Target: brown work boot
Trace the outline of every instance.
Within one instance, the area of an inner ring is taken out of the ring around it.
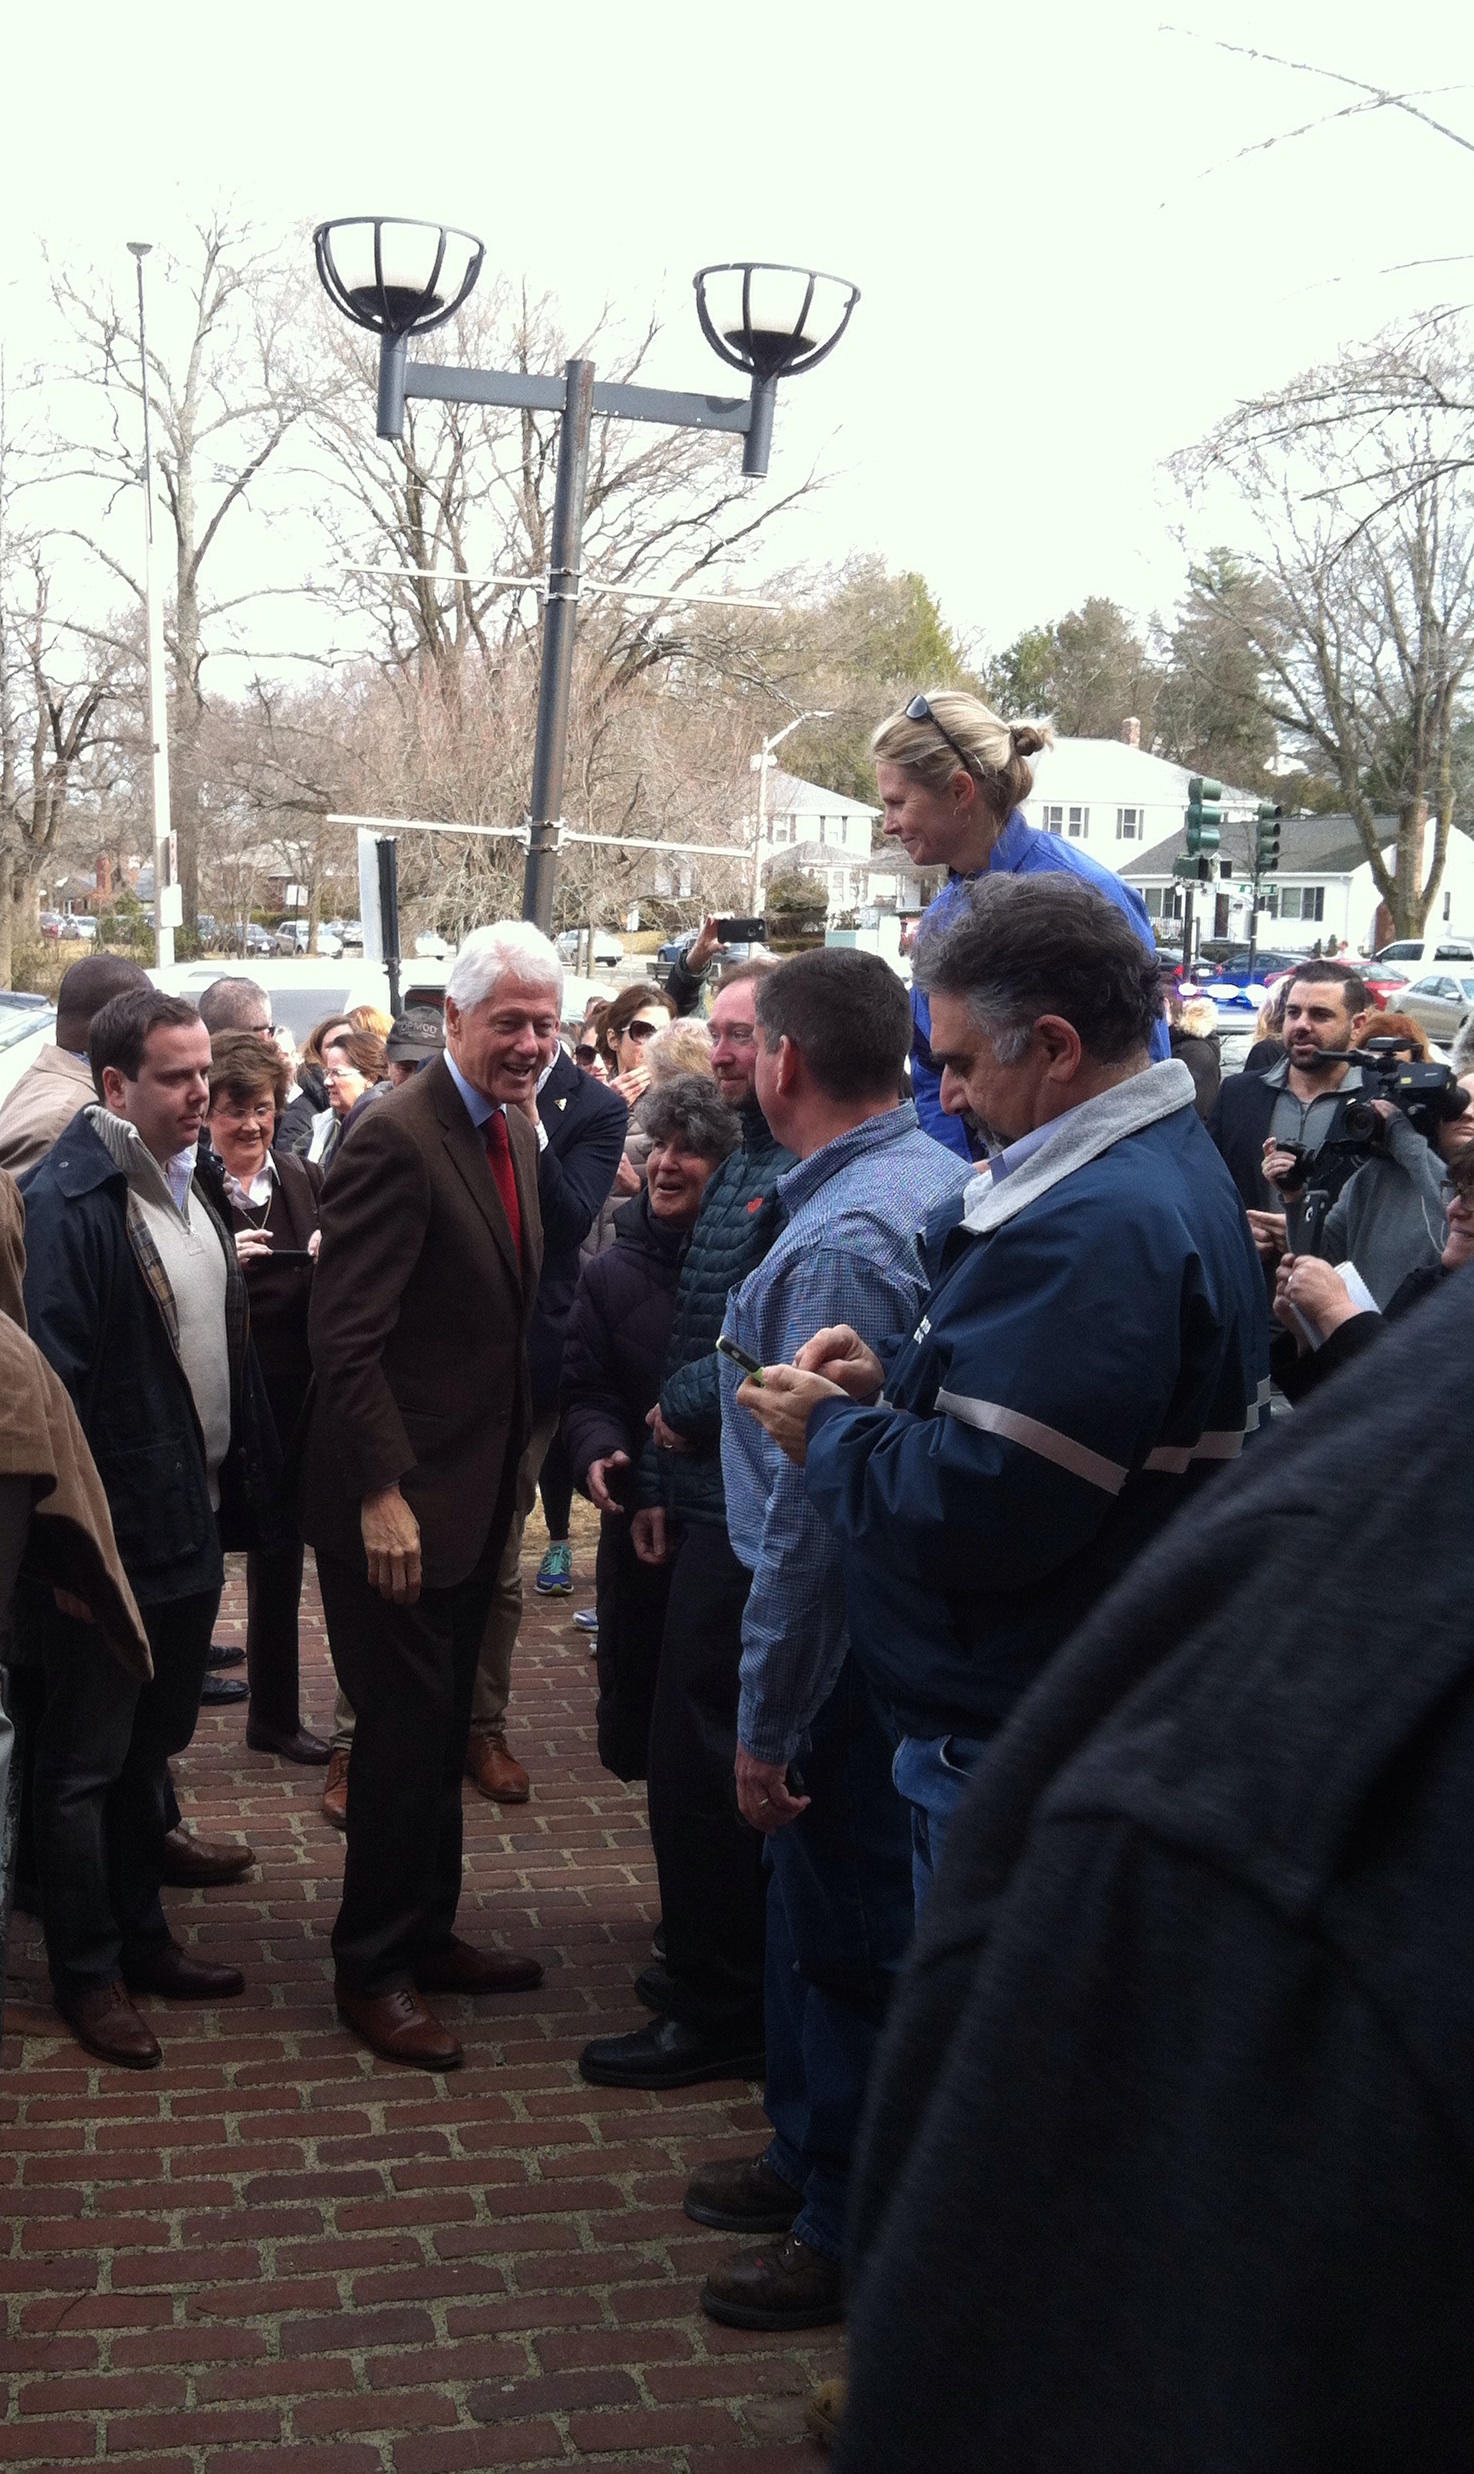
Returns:
[[[83,2048],[102,2061],[138,2070],[157,2066],[162,2060],[161,2048],[119,1981],[106,1986],[76,1991],[54,1991],[55,2007]]]
[[[756,2250],[737,2254],[710,2273],[698,2299],[705,2313],[722,2323],[745,2328],[782,2331],[842,2322],[845,2312],[843,2272],[840,2262],[813,2250],[792,2232]]]
[[[195,1836],[181,1824],[164,1835],[161,1879],[170,1886],[199,1887],[216,1886],[237,1880],[255,1863],[252,1847],[241,1842],[212,1842]]]
[[[684,2212],[695,2222],[725,2230],[754,2234],[787,2232],[802,2206],[802,2195],[785,2182],[767,2163],[765,2153],[756,2158],[721,2160],[698,2169],[688,2184],[683,2201]]]
[[[335,1983],[335,1999],[340,2017],[375,2053],[392,2062],[438,2071],[457,2069],[464,2059],[462,2047],[410,1986],[377,1995],[354,1993],[340,1978]]]
[[[811,2394],[805,2406],[803,2419],[808,2435],[825,2448],[832,2447],[838,2437],[847,2399],[847,2383],[843,2377],[837,2376],[826,2380]]]
[[[350,1754],[347,1749],[334,1748],[331,1753],[320,1808],[323,1818],[336,1828],[346,1830]]]
[[[530,1781],[527,1771],[509,1754],[505,1733],[499,1731],[472,1734],[467,1743],[466,1774],[484,1797],[503,1804],[527,1802],[530,1796]]]

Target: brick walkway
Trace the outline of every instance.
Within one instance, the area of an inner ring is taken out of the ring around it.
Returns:
[[[99,2461],[141,2474],[265,2474],[289,2448],[294,2474],[405,2474],[589,2464],[690,2474],[801,2474],[824,2463],[801,2430],[809,2388],[839,2364],[832,2331],[794,2342],[717,2328],[694,2304],[705,2266],[734,2245],[693,2225],[679,2209],[687,2169],[707,2156],[757,2152],[765,2127],[753,2092],[737,2082],[662,2098],[587,2088],[575,2068],[583,2039],[642,2019],[629,1991],[658,1912],[642,1795],[601,1771],[593,1747],[591,1663],[567,1610],[538,1607],[529,1592],[511,1735],[535,1775],[532,1805],[503,1814],[467,1789],[466,1931],[544,1956],[548,1976],[539,1992],[498,2003],[441,2005],[469,2049],[465,2068],[443,2080],[381,2064],[355,2046],[334,2021],[329,1948],[342,1845],[316,1812],[322,1776],[246,1752],[239,1708],[206,1714],[178,1777],[187,1814],[205,1833],[249,1836],[258,1868],[234,1889],[166,1893],[180,1940],[246,1966],[247,1994],[215,2011],[148,2004],[166,2059],[151,2075],[90,2066],[50,2010],[37,1927],[17,1917],[0,2095],[4,2395],[0,2466],[40,2468]],[[306,1715],[326,1732],[332,1681],[314,1589],[304,1643]],[[241,1638],[243,1588],[234,1570],[220,1636]],[[583,1546],[577,1603],[589,1602],[590,1552]]]

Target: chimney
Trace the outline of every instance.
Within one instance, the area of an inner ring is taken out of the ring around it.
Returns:
[[[1123,720],[1120,730],[1120,738],[1123,744],[1133,748],[1140,748],[1140,719],[1133,716]]]

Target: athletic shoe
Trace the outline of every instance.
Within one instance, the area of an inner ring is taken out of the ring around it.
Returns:
[[[539,1595],[570,1596],[573,1590],[571,1562],[571,1545],[566,1541],[551,1543],[541,1562],[535,1580],[535,1590]]]
[[[598,1614],[596,1608],[585,1608],[575,1612],[573,1619],[575,1628],[596,1635],[598,1628]]]

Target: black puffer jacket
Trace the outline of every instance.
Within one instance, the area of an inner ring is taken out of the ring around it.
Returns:
[[[637,1463],[646,1438],[645,1419],[658,1394],[688,1231],[663,1224],[650,1210],[648,1191],[620,1205],[614,1217],[615,1242],[584,1267],[568,1321],[559,1396],[563,1438],[576,1485],[584,1492],[591,1462],[623,1450]]]
[[[691,1442],[693,1449],[683,1454],[659,1452],[648,1442],[640,1466],[636,1500],[643,1505],[661,1504],[677,1519],[724,1527],[726,1518],[720,1454],[721,1426],[720,1387],[715,1343],[722,1326],[729,1295],[765,1257],[783,1223],[776,1182],[796,1161],[776,1141],[754,1100],[741,1110],[742,1146],[711,1176],[682,1269],[659,1403],[667,1422]]]

